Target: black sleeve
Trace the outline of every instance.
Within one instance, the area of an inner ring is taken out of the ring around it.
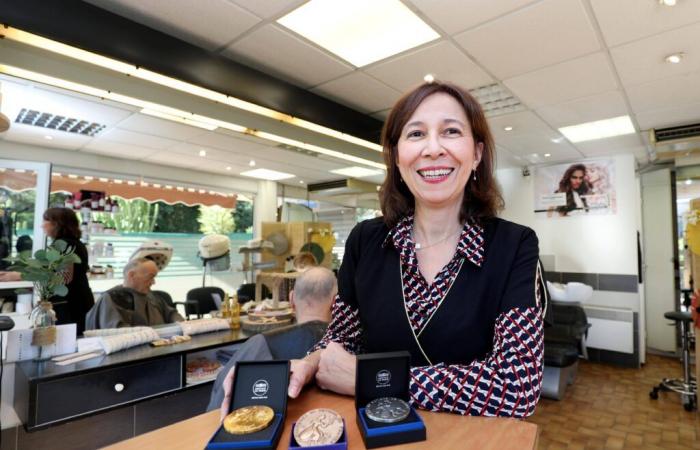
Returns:
[[[539,306],[537,299],[539,296],[536,286],[539,277],[537,276],[539,256],[538,239],[534,231],[526,227],[520,237],[517,250],[510,269],[503,297],[501,301],[500,312],[504,313],[514,308],[526,308]]]

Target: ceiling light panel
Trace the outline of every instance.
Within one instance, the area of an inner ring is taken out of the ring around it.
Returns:
[[[383,170],[377,170],[365,168],[357,166],[352,166],[354,167],[350,167],[339,169],[331,170],[331,172],[337,174],[350,177],[359,178],[377,175],[383,174]]]
[[[489,85],[478,87],[469,91],[481,105],[484,112],[487,117],[492,117],[524,110],[524,107],[516,96],[500,84],[495,83]]]
[[[589,122],[572,126],[559,128],[559,130],[570,142],[574,143],[625,135],[635,133],[635,128],[631,121],[629,116],[621,116],[613,118],[597,121]]]
[[[33,110],[25,108],[22,108],[15,119],[15,123],[34,126],[88,136],[94,136],[104,129],[105,125],[100,123],[57,115],[50,113]],[[44,136],[49,140],[50,136]]]
[[[439,38],[439,34],[424,22],[402,3],[398,0],[312,0],[278,20],[279,23],[356,66],[361,67]]]
[[[241,172],[240,175],[271,181],[275,181],[292,178],[296,176],[292,174],[266,169],[260,168],[257,169]]]

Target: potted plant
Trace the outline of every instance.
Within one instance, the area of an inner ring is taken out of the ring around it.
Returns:
[[[50,299],[55,296],[64,297],[68,292],[65,279],[65,274],[70,264],[76,264],[81,262],[79,256],[74,253],[74,248],[68,246],[64,240],[57,240],[45,249],[41,249],[35,252],[34,257],[23,255],[7,259],[13,263],[9,269],[20,273],[23,280],[33,282],[35,291],[38,295],[39,301],[29,317],[33,328],[32,345],[39,346],[39,354],[36,360],[44,360],[52,356],[43,348],[56,343],[56,317]]]

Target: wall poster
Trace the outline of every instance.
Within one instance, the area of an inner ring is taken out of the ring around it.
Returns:
[[[598,159],[574,163],[562,164],[536,168],[534,174],[535,212],[544,214],[548,217],[560,217],[611,214],[616,214],[615,175],[615,165],[613,159]]]

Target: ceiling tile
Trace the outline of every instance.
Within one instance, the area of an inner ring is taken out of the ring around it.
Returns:
[[[599,50],[600,46],[597,37],[586,12],[579,0],[546,0],[455,36],[455,40],[480,64],[500,79],[504,79]]]
[[[8,131],[3,133],[3,137],[8,141],[19,142],[29,144],[43,148],[59,148],[69,150],[77,150],[92,140],[92,137],[66,132],[58,131],[27,125],[13,123]],[[44,136],[51,136],[52,140],[47,140]],[[16,155],[19,159],[22,155]]]
[[[642,130],[647,130],[653,128],[662,128],[674,126],[685,125],[695,123],[700,123],[700,103],[694,103],[681,106],[676,106],[657,110],[641,112],[636,114],[637,122]]]
[[[214,50],[227,44],[260,21],[255,15],[227,0],[201,0],[195,1],[185,0],[86,0],[99,7],[208,50]]]
[[[178,143],[177,141],[143,133],[139,133],[118,128],[114,128],[99,134],[99,140],[105,140],[132,145],[137,145],[156,150],[164,150]]]
[[[176,154],[170,151],[161,151],[148,155],[144,160],[165,165],[195,169],[199,168],[203,163],[202,158],[198,156],[191,156],[180,153]]]
[[[400,92],[388,87],[371,77],[361,72],[354,72],[350,74],[316,87],[312,91],[318,94],[339,102],[364,113],[377,112],[391,107],[400,96]]]
[[[269,147],[269,145],[262,142],[253,142],[249,140],[231,136],[221,133],[218,130],[205,133],[188,140],[191,143],[223,150],[235,152],[240,152],[253,153],[263,151]]]
[[[272,24],[268,24],[256,30],[233,44],[225,50],[224,55],[232,59],[251,66],[271,75],[278,77],[305,88],[317,85],[352,71],[352,67],[325,53],[313,45]]]
[[[623,85],[627,86],[696,71],[700,71],[700,22],[696,24],[684,27],[633,42],[611,49],[612,58],[622,81]],[[686,55],[679,64],[666,63],[665,59],[668,55],[682,52]]]
[[[182,124],[142,114],[133,114],[132,116],[119,123],[119,128],[151,135],[158,136],[175,140],[187,140],[199,135],[208,132],[200,128]]]
[[[132,114],[131,110],[106,105],[98,100],[92,101],[72,95],[65,91],[57,92],[51,89],[47,89],[40,85],[25,84],[2,81],[2,112],[14,121],[21,109],[25,108],[81,120],[99,123],[108,126],[114,125]]]
[[[561,136],[533,113],[528,110],[516,113],[488,118],[490,127],[497,145],[505,148],[517,156],[528,156],[534,154],[543,155],[547,153],[554,155],[562,155],[566,158],[576,157],[578,153],[566,140],[560,140]],[[512,131],[505,131],[504,127],[513,127]],[[559,142],[552,142],[555,138]]]
[[[691,73],[675,76],[625,88],[633,110],[637,113],[662,109],[678,107],[686,105],[700,103],[700,71]]]
[[[446,33],[451,35],[496,18],[531,3],[536,0],[411,0],[414,5],[429,19]]]
[[[599,93],[616,89],[617,85],[613,72],[604,53],[599,52],[512,78],[504,80],[504,84],[525,104],[532,108],[555,104]]]
[[[401,92],[405,92],[423,82],[423,77],[430,72],[437,80],[449,81],[469,89],[493,83],[493,79],[465,55],[453,44],[447,41],[443,41],[400,56],[366,69],[365,72],[380,80]]]
[[[623,95],[620,91],[611,91],[555,105],[547,106],[537,109],[536,112],[550,125],[555,129],[560,127],[616,117],[629,114]]]
[[[292,10],[304,3],[307,0],[266,0],[262,1],[258,0],[233,0],[235,3],[251,12],[261,18],[266,19],[279,16]]]
[[[575,147],[585,154],[587,157],[594,156],[603,156],[627,153],[637,153],[641,151],[646,151],[646,146],[637,133],[633,134],[591,141],[576,143]]]
[[[81,151],[126,159],[140,160],[148,157],[154,154],[158,151],[136,145],[129,145],[105,140],[95,139],[85,146]]]
[[[591,0],[591,4],[604,37],[609,46],[613,46],[689,24],[700,21],[700,2],[695,0],[679,1],[675,7],[661,6],[658,1],[622,0]]]

